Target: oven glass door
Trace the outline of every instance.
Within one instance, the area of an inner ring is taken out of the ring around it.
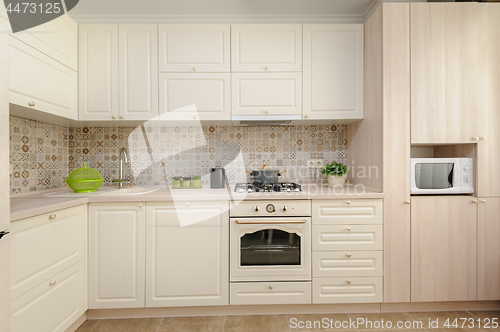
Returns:
[[[256,266],[279,265],[301,265],[301,239],[298,234],[279,229],[268,228],[259,230],[252,233],[248,233],[242,236],[240,242],[240,262],[241,266]]]

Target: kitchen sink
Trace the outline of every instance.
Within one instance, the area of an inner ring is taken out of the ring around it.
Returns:
[[[111,188],[106,188],[98,189],[97,191],[88,193],[76,193],[71,190],[64,191],[60,191],[44,194],[44,196],[57,197],[76,197],[105,196],[117,196],[136,195],[140,195],[154,192],[159,189],[154,189],[138,187],[128,187],[123,189]]]

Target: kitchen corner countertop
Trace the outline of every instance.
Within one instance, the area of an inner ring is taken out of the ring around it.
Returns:
[[[326,185],[302,185],[303,192],[235,193],[233,186],[222,189],[212,189],[208,188],[196,189],[179,189],[171,190],[164,187],[150,189],[159,189],[149,193],[126,195],[107,195],[103,193],[99,195],[67,195],[68,191],[59,189],[11,196],[10,204],[11,212],[11,222],[84,204],[91,202],[107,203],[126,202],[147,202],[178,201],[229,200],[233,201],[254,200],[285,200],[308,199],[345,199],[368,198],[383,198],[384,194],[379,191],[358,186],[348,185],[343,188],[335,189],[331,188]],[[67,194],[60,196],[54,193]]]

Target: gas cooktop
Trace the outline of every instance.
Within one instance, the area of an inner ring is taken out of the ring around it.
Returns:
[[[302,191],[301,185],[295,183],[284,182],[280,183],[272,184],[248,183],[236,183],[234,192],[242,193],[247,192],[247,193],[270,192],[298,192]]]

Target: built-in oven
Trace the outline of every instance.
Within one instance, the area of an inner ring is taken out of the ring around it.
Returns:
[[[311,234],[310,201],[298,200],[289,201],[264,201],[242,202],[231,211],[230,228],[230,282],[257,281],[311,281]]]

